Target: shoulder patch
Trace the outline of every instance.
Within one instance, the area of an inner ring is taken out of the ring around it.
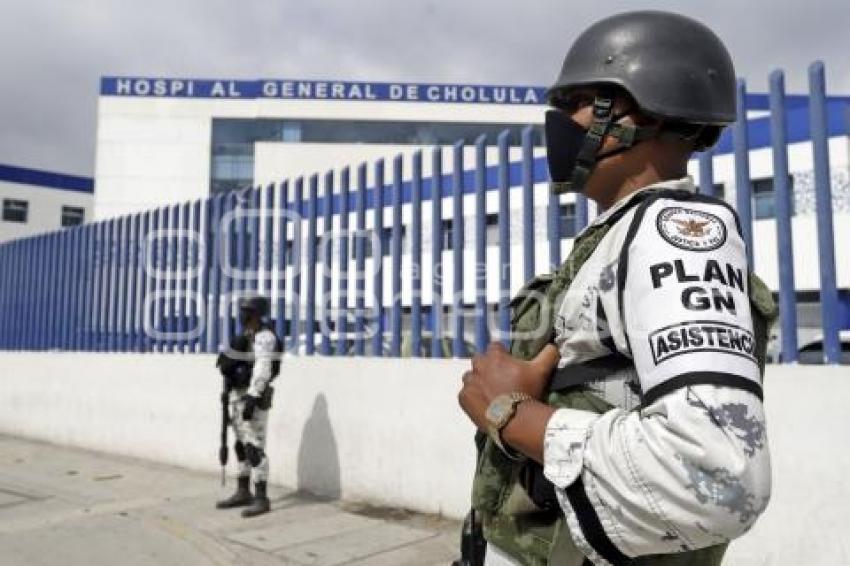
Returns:
[[[656,225],[661,236],[670,244],[679,248],[692,251],[710,251],[718,249],[725,243],[727,236],[727,230],[725,224],[720,217],[705,211],[682,207],[666,207],[661,210],[657,216]]]

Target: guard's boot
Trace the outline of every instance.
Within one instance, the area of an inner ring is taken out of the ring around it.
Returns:
[[[236,492],[228,498],[217,502],[216,504],[216,508],[221,509],[226,509],[250,505],[253,501],[253,497],[250,491],[250,477],[237,477],[238,484]]]
[[[270,503],[266,491],[266,481],[255,482],[255,494],[252,505],[242,511],[242,516],[246,518],[257,516],[266,513],[270,511]]]

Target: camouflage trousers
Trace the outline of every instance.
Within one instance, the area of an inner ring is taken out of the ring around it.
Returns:
[[[269,472],[269,463],[265,448],[268,419],[268,411],[256,408],[251,419],[245,421],[243,414],[245,403],[242,398],[246,391],[233,390],[230,396],[230,420],[237,444],[236,453],[238,467],[237,472],[237,477],[252,477],[253,482],[267,481]],[[251,457],[252,451],[258,455],[253,458],[258,462],[252,466]]]

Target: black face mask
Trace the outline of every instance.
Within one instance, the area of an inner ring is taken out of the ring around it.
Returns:
[[[545,116],[545,130],[548,165],[554,192],[558,193],[572,190],[571,183],[578,158],[586,137],[587,130],[573,120],[562,111],[558,110],[548,110]]]

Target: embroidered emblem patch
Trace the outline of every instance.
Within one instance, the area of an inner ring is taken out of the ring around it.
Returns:
[[[725,243],[727,235],[726,227],[722,220],[716,215],[702,211],[680,207],[669,207],[661,210],[657,218],[657,228],[662,237],[669,243],[682,249],[696,251],[709,251],[717,249]]]

